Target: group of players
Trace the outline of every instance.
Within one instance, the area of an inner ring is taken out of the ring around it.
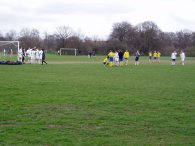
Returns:
[[[27,63],[32,64],[42,64],[43,66],[43,63],[47,64],[45,60],[45,53],[44,49],[36,49],[34,48],[30,49],[29,47],[29,49],[25,51],[25,49],[21,48],[20,48],[18,52],[18,60],[22,62],[23,63],[25,63],[25,58],[27,59]]]
[[[153,54],[150,50],[149,55],[149,62],[153,61],[152,62],[158,61],[156,62],[160,63],[160,61],[161,53],[158,51],[154,51],[154,52]],[[152,59],[153,59],[153,60],[152,61]]]
[[[172,65],[176,65],[177,52],[175,51],[173,51],[171,55],[172,62],[171,63]],[[181,63],[184,67],[185,61],[185,54],[183,50],[181,50],[179,56],[180,54]]]
[[[112,67],[113,66],[119,66],[128,65],[128,61],[130,56],[130,54],[128,50],[126,50],[123,52],[122,50],[116,51],[113,52],[111,49],[107,56],[103,61],[104,66],[108,65],[108,66]],[[158,51],[153,51],[155,52],[150,51],[148,55],[149,55],[149,62],[156,62],[160,63],[160,61],[161,53]],[[176,59],[177,53],[175,50],[171,55],[171,60],[172,60],[171,64],[174,65],[176,64]],[[138,65],[139,65],[139,60],[140,54],[138,50],[137,50],[135,54],[135,63],[133,64]],[[185,54],[181,49],[180,56],[181,60],[181,64],[184,65],[185,59]]]
[[[117,50],[119,51],[115,50],[114,53],[111,49],[107,56],[103,61],[103,64],[106,66],[107,65],[111,67],[114,66],[119,66],[128,65],[128,61],[130,56],[130,54],[128,50],[123,51],[121,50]],[[139,61],[139,58],[140,54],[137,54],[137,61]]]

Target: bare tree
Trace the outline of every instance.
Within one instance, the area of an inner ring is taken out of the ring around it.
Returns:
[[[5,34],[5,37],[7,41],[14,41],[18,39],[17,32],[15,30],[11,30]]]
[[[57,50],[58,49],[55,35],[49,34],[46,32],[45,31],[44,36],[42,43],[43,48],[45,48],[47,50]]]
[[[116,39],[120,41],[121,42],[123,42],[126,38],[127,34],[129,30],[132,26],[132,25],[126,22],[121,22],[123,23],[115,23],[113,26],[113,30],[110,36],[110,39]]]
[[[41,47],[40,44],[41,44],[41,40],[39,35],[39,31],[37,29],[33,29],[31,30],[28,28],[23,28],[20,32],[20,34],[19,39],[21,43],[20,43],[22,47],[27,48],[32,47],[30,48],[35,47]]]
[[[158,50],[162,47],[160,47],[160,42],[159,35],[161,32],[157,25],[154,23],[150,21],[148,21],[141,23],[136,26],[137,30],[139,33],[139,44],[140,44],[139,48],[140,48],[142,52],[149,52],[149,50]]]
[[[67,41],[67,39],[73,35],[74,34],[72,28],[71,28],[67,26],[59,26],[61,27],[57,27],[57,31],[56,36],[58,39],[59,47],[66,47]]]
[[[0,31],[0,41],[4,41],[5,39],[2,33]]]

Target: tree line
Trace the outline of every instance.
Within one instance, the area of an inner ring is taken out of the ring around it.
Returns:
[[[148,55],[148,51],[160,51],[164,55],[169,55],[174,50],[184,50],[188,56],[195,56],[195,32],[188,30],[183,30],[176,32],[163,32],[154,22],[150,21],[145,22],[141,23],[134,26],[127,22],[113,23],[112,30],[107,40],[102,40],[95,36],[93,38],[87,37],[80,33],[72,31],[74,30],[67,26],[60,26],[56,28],[56,32],[52,34],[45,32],[43,36],[40,36],[40,33],[37,29],[23,28],[18,34],[15,30],[11,30],[4,35],[0,34],[0,41],[20,41],[20,46],[23,48],[31,48],[35,47],[39,48],[43,48],[47,50],[57,51],[61,48],[77,48],[81,55],[87,54],[88,51],[94,51],[98,54],[104,55],[108,53],[111,48],[112,50],[119,49],[126,49],[130,50],[133,54],[137,49],[143,54]]]

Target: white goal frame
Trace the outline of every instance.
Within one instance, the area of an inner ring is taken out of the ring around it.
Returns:
[[[18,48],[18,52],[19,50],[20,42],[18,41],[0,41],[0,46],[3,46],[11,44],[17,47]],[[13,44],[15,43],[19,44],[17,45]],[[1,44],[2,43],[4,44]]]
[[[78,49],[74,48],[60,48],[60,57],[62,55],[62,51],[74,51],[74,55],[77,56],[78,52],[77,54]]]
[[[12,45],[16,47],[15,54],[18,56],[18,53],[20,48],[20,42],[19,41],[0,41],[0,47],[6,46],[6,45]],[[10,55],[12,56],[12,55],[14,55],[14,51],[12,52],[12,48],[10,53],[11,53]],[[7,54],[4,54],[5,57]],[[5,50],[2,50],[2,51],[5,51]],[[5,52],[4,53],[5,53]],[[12,53],[13,53],[13,54]]]

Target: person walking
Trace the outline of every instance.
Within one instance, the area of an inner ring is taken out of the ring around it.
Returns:
[[[44,62],[46,65],[47,63],[45,60],[45,52],[43,48],[42,51],[42,66]]]

